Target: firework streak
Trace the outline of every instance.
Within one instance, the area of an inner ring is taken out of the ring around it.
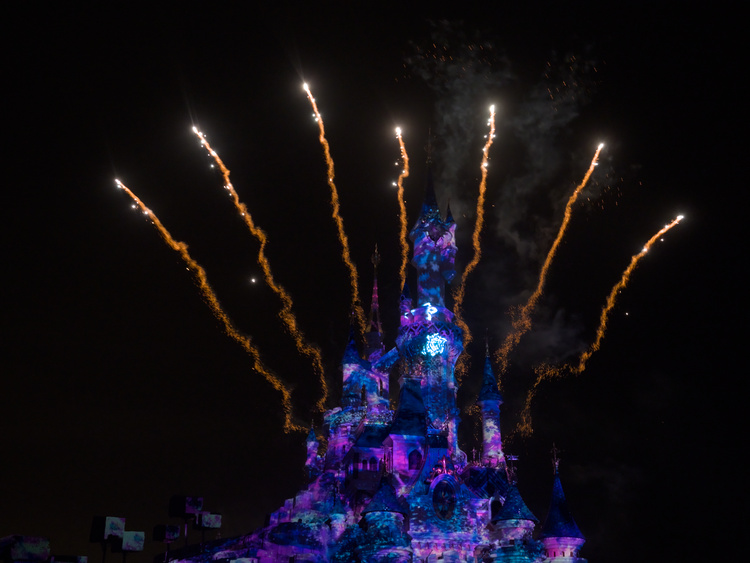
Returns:
[[[493,104],[490,108],[490,117],[489,121],[490,131],[483,149],[483,157],[481,163],[481,178],[476,210],[476,220],[472,238],[472,243],[474,251],[474,256],[465,269],[462,276],[461,283],[454,295],[454,311],[456,322],[463,331],[463,346],[464,352],[473,339],[468,326],[463,319],[462,307],[465,294],[465,289],[467,277],[477,266],[481,258],[480,236],[484,221],[484,207],[486,188],[488,157],[488,152],[494,138],[495,128],[495,110]],[[460,383],[467,370],[467,362],[468,354],[464,353],[460,357],[455,371]]]
[[[409,176],[409,161],[404,142],[402,138],[400,128],[396,128],[396,133],[400,148],[401,156],[403,163],[403,169],[397,180],[398,192],[397,196],[399,205],[400,213],[399,217],[400,221],[400,230],[399,237],[401,249],[401,263],[399,273],[400,287],[403,291],[406,279],[406,269],[408,261],[408,254],[409,248],[407,240],[407,217],[404,196],[403,179]]]
[[[334,164],[330,152],[330,148],[326,138],[324,124],[316,103],[307,84],[302,85],[313,108],[316,121],[319,127],[319,141],[322,145],[327,166],[327,181],[331,191],[331,198],[332,216],[337,226],[339,239],[342,246],[342,258],[349,271],[352,295],[351,305],[361,336],[366,332],[366,321],[360,300],[358,284],[358,273],[350,255],[348,241],[340,211],[339,197],[334,180]]]
[[[219,156],[211,147],[203,133],[193,126],[193,132],[201,139],[201,144],[207,150],[221,170],[225,183],[224,188],[228,190],[232,198],[233,202],[241,217],[251,233],[260,243],[257,260],[263,271],[266,283],[279,298],[282,303],[282,308],[278,315],[287,330],[293,339],[299,352],[311,359],[314,369],[320,380],[322,395],[316,406],[321,412],[325,410],[325,403],[328,397],[328,388],[323,366],[322,357],[320,350],[307,342],[302,332],[297,325],[297,320],[292,312],[293,304],[291,297],[284,288],[275,282],[271,271],[270,264],[265,254],[265,249],[267,242],[267,235],[263,230],[256,226],[245,204],[240,201],[237,193],[230,180],[230,172]]]
[[[114,180],[118,187],[127,193],[144,214],[148,216],[165,242],[174,250],[178,252],[187,265],[213,314],[224,325],[225,333],[239,343],[253,360],[253,368],[259,373],[278,391],[282,394],[282,404],[285,416],[284,428],[285,432],[296,431],[307,432],[308,429],[293,422],[291,402],[291,391],[284,385],[280,379],[266,368],[261,361],[258,349],[254,346],[250,338],[240,333],[235,327],[221,306],[215,293],[209,283],[204,268],[197,263],[188,252],[188,247],[186,243],[175,240],[153,212],[126,186],[118,180]]]
[[[542,364],[534,368],[536,380],[527,395],[519,424],[515,431],[524,436],[529,436],[533,431],[530,411],[532,402],[538,387],[543,381],[562,377],[568,374],[579,375],[585,370],[586,363],[595,352],[599,350],[606,331],[609,314],[615,305],[617,297],[622,290],[626,287],[635,268],[657,240],[668,231],[674,227],[682,220],[683,216],[679,215],[670,223],[666,225],[650,238],[639,253],[633,256],[630,263],[623,273],[620,280],[613,287],[600,314],[600,320],[595,339],[591,346],[585,351],[581,355],[577,366],[564,365],[557,367],[547,364]]]
[[[496,359],[500,366],[500,374],[504,373],[508,366],[508,355],[519,342],[523,335],[531,329],[531,315],[543,291],[548,271],[569,223],[572,212],[572,207],[580,193],[587,184],[597,164],[600,153],[604,145],[600,144],[583,179],[568,200],[565,208],[563,220],[556,237],[548,253],[540,272],[537,287],[523,307],[512,310],[512,329],[501,347],[496,353]]]

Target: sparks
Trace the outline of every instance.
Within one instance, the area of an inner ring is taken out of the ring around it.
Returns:
[[[361,306],[358,284],[358,274],[355,266],[351,258],[348,241],[340,211],[339,196],[334,180],[334,163],[331,156],[328,142],[325,136],[324,124],[316,103],[308,85],[304,83],[303,87],[311,104],[319,129],[319,141],[323,149],[327,168],[328,183],[331,191],[331,198],[332,216],[337,227],[339,240],[342,246],[342,259],[349,271],[350,282],[352,295],[351,300],[351,307],[357,322],[361,338],[367,330],[365,314]]]
[[[158,218],[132,191],[119,180],[115,180],[118,187],[126,192],[140,209],[149,217],[163,239],[172,249],[178,252],[192,274],[207,304],[216,318],[224,325],[225,332],[242,346],[251,358],[253,362],[253,368],[265,378],[282,396],[282,404],[285,415],[284,432],[297,431],[306,432],[307,428],[294,422],[292,414],[291,392],[276,375],[264,366],[258,350],[249,338],[239,332],[221,306],[215,293],[208,281],[206,273],[202,266],[195,261],[189,253],[187,243],[175,240]]]
[[[490,148],[493,142],[495,130],[495,106],[491,105],[489,123],[490,130],[487,139],[482,151],[483,155],[480,167],[481,175],[476,210],[476,220],[472,238],[472,244],[474,251],[473,258],[466,267],[461,278],[461,282],[454,295],[454,311],[456,322],[463,331],[463,348],[465,352],[473,339],[469,328],[463,317],[462,307],[465,294],[466,281],[469,275],[477,266],[481,258],[480,236],[484,221],[484,207],[486,190],[487,168]],[[464,353],[459,358],[455,371],[460,383],[467,370],[468,353]]]
[[[543,291],[548,271],[569,223],[572,212],[572,207],[580,193],[587,184],[596,166],[604,144],[600,142],[588,169],[581,182],[570,197],[566,205],[562,222],[555,239],[548,253],[539,275],[537,286],[525,305],[512,311],[512,329],[501,347],[496,353],[496,359],[500,366],[501,375],[507,370],[509,354],[518,343],[524,334],[531,330],[531,315]]]
[[[399,237],[401,249],[401,263],[399,273],[400,287],[403,291],[406,279],[406,269],[408,261],[408,254],[409,248],[407,240],[407,217],[404,196],[403,179],[409,176],[409,161],[404,142],[401,133],[401,127],[396,127],[396,133],[400,148],[403,165],[402,171],[398,178],[397,183],[398,190],[397,195],[400,211],[399,215],[400,225],[400,230]]]
[[[320,382],[322,395],[316,406],[322,413],[325,409],[325,405],[328,397],[328,388],[325,376],[321,352],[317,347],[307,342],[306,338],[298,326],[296,317],[292,311],[293,307],[293,302],[290,296],[283,286],[275,282],[268,259],[265,254],[267,239],[266,233],[254,223],[253,219],[245,204],[240,201],[239,197],[230,180],[230,172],[216,152],[211,147],[203,133],[193,126],[193,131],[201,140],[201,145],[207,150],[221,170],[224,181],[223,187],[228,191],[237,210],[251,234],[257,239],[260,244],[257,260],[263,271],[266,283],[279,298],[283,304],[279,316],[286,329],[292,337],[299,352],[310,359]]]
[[[628,283],[632,274],[639,262],[646,254],[655,242],[668,231],[675,227],[685,217],[678,215],[673,221],[666,225],[650,238],[639,253],[633,256],[630,263],[623,273],[620,280],[613,286],[601,312],[595,340],[588,349],[581,354],[577,366],[563,365],[558,367],[547,364],[542,364],[534,368],[536,380],[528,392],[521,415],[521,419],[515,431],[524,436],[529,436],[533,431],[531,420],[531,405],[539,385],[544,381],[562,377],[569,374],[579,375],[585,370],[587,362],[594,353],[599,350],[606,331],[609,315],[616,303],[617,297]]]

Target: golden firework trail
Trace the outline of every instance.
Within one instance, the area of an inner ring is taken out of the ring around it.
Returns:
[[[324,411],[329,392],[323,366],[322,355],[319,349],[307,342],[302,332],[297,325],[297,320],[292,311],[293,303],[291,297],[283,287],[275,282],[265,251],[267,243],[267,234],[255,224],[252,217],[245,204],[241,202],[237,193],[230,180],[230,172],[216,152],[209,144],[204,134],[193,126],[192,131],[199,137],[202,146],[206,149],[221,171],[225,183],[224,187],[229,193],[235,206],[244,222],[251,233],[260,243],[257,260],[263,271],[266,283],[279,298],[282,303],[282,308],[278,315],[287,330],[292,337],[299,352],[311,360],[315,371],[319,378],[322,392],[322,396],[316,404],[316,408],[320,411]]]
[[[616,302],[617,297],[621,290],[625,288],[630,279],[632,273],[640,261],[646,254],[657,240],[664,234],[676,226],[685,216],[679,215],[671,222],[663,227],[653,236],[648,240],[640,252],[632,257],[629,265],[623,273],[621,278],[617,284],[613,287],[601,312],[600,317],[600,321],[595,341],[580,357],[578,366],[573,371],[577,374],[583,373],[586,363],[593,353],[599,350],[600,346],[605,334],[609,315]]]
[[[361,305],[358,284],[358,273],[350,255],[348,239],[344,229],[343,219],[340,214],[340,208],[338,192],[334,180],[334,164],[330,152],[330,148],[326,138],[324,124],[309,86],[305,83],[303,87],[311,104],[319,130],[319,141],[322,145],[327,166],[327,181],[331,191],[331,199],[332,215],[338,230],[338,235],[342,248],[342,258],[349,271],[352,295],[351,307],[359,328],[360,336],[364,335],[367,329],[365,315]]]
[[[678,224],[685,216],[679,215],[671,222],[663,227],[648,240],[640,252],[632,257],[630,263],[623,273],[620,280],[613,287],[600,314],[600,320],[595,339],[591,346],[585,351],[581,355],[577,366],[563,365],[559,367],[543,364],[534,368],[537,378],[527,395],[520,421],[516,430],[522,435],[528,437],[533,431],[530,411],[532,402],[538,387],[543,381],[561,377],[569,374],[580,375],[585,369],[587,362],[594,353],[599,350],[606,331],[609,315],[616,303],[617,296],[627,285],[633,272],[640,261],[659,238]]]
[[[468,326],[463,319],[463,312],[462,307],[465,294],[465,289],[467,277],[477,266],[481,258],[480,236],[484,221],[484,208],[489,150],[493,142],[495,130],[495,106],[490,106],[489,126],[490,130],[483,148],[483,157],[481,163],[481,178],[477,203],[475,228],[472,237],[472,244],[474,251],[473,258],[466,267],[461,278],[461,282],[454,295],[454,311],[456,322],[463,331],[463,346],[465,351],[473,339]],[[459,358],[455,371],[460,383],[466,372],[468,355],[464,353]]]
[[[399,272],[400,286],[403,290],[406,279],[406,270],[408,261],[407,222],[407,217],[404,196],[403,179],[409,176],[409,161],[404,142],[401,133],[401,127],[396,127],[396,133],[400,148],[401,156],[403,163],[403,168],[397,180],[398,192],[397,196],[400,210],[399,218],[400,220],[400,231],[399,236],[401,251],[401,263]]]
[[[531,329],[531,315],[543,291],[548,271],[569,223],[572,212],[572,208],[580,193],[587,184],[598,162],[600,153],[604,146],[603,142],[598,146],[590,165],[580,184],[576,188],[570,197],[566,205],[562,222],[555,239],[548,253],[539,275],[537,287],[523,307],[515,308],[511,311],[512,323],[512,329],[504,341],[500,349],[496,353],[496,359],[500,366],[500,374],[504,373],[508,366],[508,355],[519,342],[523,335]]]
[[[224,326],[225,332],[242,346],[253,362],[253,368],[265,378],[282,396],[282,405],[285,417],[284,432],[296,431],[307,432],[307,428],[293,422],[291,399],[291,392],[278,377],[266,368],[262,362],[258,349],[254,346],[250,338],[240,333],[235,327],[221,306],[215,293],[208,281],[206,273],[203,267],[195,261],[189,253],[187,244],[174,239],[155,214],[124,184],[120,180],[115,180],[117,186],[128,194],[140,210],[149,217],[163,239],[172,249],[178,252],[187,265],[213,314]]]

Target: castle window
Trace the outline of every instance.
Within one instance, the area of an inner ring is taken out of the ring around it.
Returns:
[[[416,470],[421,467],[422,457],[421,453],[415,449],[410,452],[408,456],[408,465],[410,470]]]

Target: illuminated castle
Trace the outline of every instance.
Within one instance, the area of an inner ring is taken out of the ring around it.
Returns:
[[[443,220],[436,199],[429,171],[425,199],[419,218],[409,234],[414,246],[412,263],[418,274],[416,301],[404,291],[400,304],[400,326],[394,349],[384,348],[375,280],[370,322],[362,355],[352,337],[342,360],[343,383],[341,405],[324,413],[325,452],[312,429],[307,439],[307,486],[270,516],[266,526],[246,536],[213,543],[195,561],[240,560],[244,563],[298,562],[461,562],[585,563],[578,553],[585,540],[567,508],[556,464],[549,510],[542,527],[520,496],[503,448],[499,421],[502,401],[488,356],[485,362],[481,390],[477,399],[483,430],[481,455],[470,462],[458,443],[459,410],[456,401],[458,386],[453,370],[463,349],[462,333],[444,303],[445,284],[455,276],[455,224],[449,209]],[[398,401],[395,411],[389,407],[389,382],[391,374],[398,375]]]

